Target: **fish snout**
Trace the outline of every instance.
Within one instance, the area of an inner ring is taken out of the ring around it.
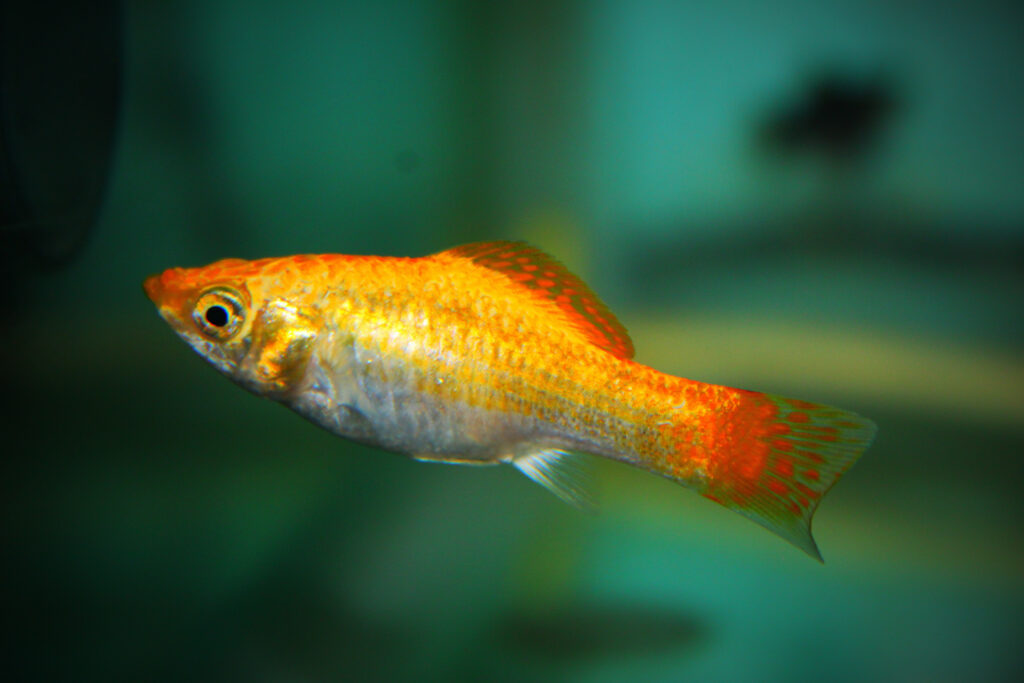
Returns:
[[[185,272],[179,268],[170,268],[161,273],[152,275],[146,278],[143,283],[143,288],[148,298],[159,307],[174,307],[180,305],[191,290],[191,284],[185,276]]]
[[[161,273],[149,276],[144,280],[143,285],[144,292],[156,307],[161,316],[170,323],[172,318],[188,317],[192,302],[192,291],[187,287],[179,269],[172,268]]]
[[[143,289],[147,296],[154,304],[159,305],[164,293],[164,288],[161,279],[161,275],[155,274],[146,278],[143,283]]]

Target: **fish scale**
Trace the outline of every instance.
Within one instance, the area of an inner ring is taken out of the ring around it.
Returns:
[[[552,416],[549,422],[573,432],[577,430],[569,422],[588,427],[588,440],[594,442],[608,441],[611,435],[622,433],[622,428],[611,433],[592,426],[604,416],[624,427],[628,421],[611,411],[617,408],[620,414],[633,407],[615,400],[612,396],[598,395],[560,373],[555,373],[541,363],[530,363],[541,353],[536,335],[519,334],[526,351],[505,357],[504,364],[485,360],[501,358],[496,351],[502,346],[481,327],[469,326],[462,338],[465,344],[450,351],[462,360],[459,365],[443,368],[442,373],[450,376],[456,381],[437,384],[426,379],[438,375],[438,368],[432,365],[438,355],[427,352],[416,356],[405,355],[402,348],[389,343],[389,339],[375,339],[380,356],[396,359],[395,367],[408,367],[411,371],[408,377],[389,376],[388,380],[397,384],[407,383],[446,399],[462,398],[485,409],[516,412],[529,416],[542,412]],[[431,326],[422,324],[424,319],[434,318],[439,329],[453,329],[469,315],[464,297],[451,297],[433,306],[421,306],[419,300],[406,297],[399,300],[376,298],[368,302],[368,308],[380,310],[382,318],[399,321],[386,329],[398,340],[421,335]],[[482,312],[494,318],[509,319],[491,308],[485,310],[475,307],[469,320],[483,320]],[[425,350],[440,345],[439,335],[429,333],[422,339]],[[472,394],[461,397],[452,387],[470,387]],[[512,396],[525,396],[525,400],[511,404],[507,399]],[[467,354],[467,347],[480,347],[478,355]],[[605,404],[602,411],[593,407],[595,403]]]
[[[194,269],[173,268],[146,280],[144,288],[166,322],[198,353],[250,392],[273,399],[339,435],[422,459],[454,463],[511,464],[567,501],[583,502],[587,492],[571,476],[571,452],[589,453],[626,462],[681,483],[759,523],[819,560],[820,554],[811,533],[811,519],[821,498],[869,445],[875,430],[873,423],[853,413],[823,405],[674,377],[632,361],[633,344],[623,326],[591,290],[555,259],[523,243],[489,242],[462,246],[422,258],[304,255],[246,261],[232,258]]]
[[[409,384],[444,401],[458,401],[488,410],[515,413],[528,417],[537,417],[547,424],[565,431],[568,436],[576,434],[583,440],[598,443],[608,440],[608,433],[595,427],[598,409],[586,407],[596,402],[593,396],[586,396],[584,387],[564,377],[550,372],[542,366],[530,363],[532,345],[527,345],[527,351],[507,358],[504,364],[478,361],[466,361],[439,370],[452,379],[441,383],[431,380],[439,374],[438,367],[428,364],[433,354],[427,353],[419,357],[401,356],[401,351],[385,343],[379,349],[380,355],[402,359],[396,366],[408,368],[408,376],[389,375],[388,380],[397,385]],[[487,339],[471,334],[470,339],[477,339],[470,346],[483,347],[481,355],[487,356]],[[407,328],[399,332],[399,339],[415,331]],[[612,419],[624,424],[624,419],[608,415]],[[512,402],[511,397],[522,397]]]

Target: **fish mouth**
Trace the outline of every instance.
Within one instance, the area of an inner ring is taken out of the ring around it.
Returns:
[[[148,298],[160,309],[168,308],[179,310],[187,301],[190,291],[180,269],[172,268],[146,278],[143,282],[143,289]]]
[[[183,291],[179,285],[180,281],[174,268],[161,273],[148,276],[143,282],[142,286],[146,295],[156,307],[160,316],[177,331],[184,331],[185,325],[181,318],[181,312],[187,304],[187,292]]]
[[[161,276],[157,273],[146,278],[143,283],[143,289],[148,298],[155,304],[159,305],[162,298],[164,289],[161,280]]]

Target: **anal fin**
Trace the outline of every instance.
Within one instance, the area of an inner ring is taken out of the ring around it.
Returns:
[[[562,449],[552,448],[536,451],[516,457],[511,461],[523,474],[546,488],[564,501],[580,509],[593,510],[597,506],[588,491],[587,478],[578,456]]]

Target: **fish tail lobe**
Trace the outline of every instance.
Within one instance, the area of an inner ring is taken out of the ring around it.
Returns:
[[[675,430],[676,440],[660,473],[697,488],[702,495],[745,516],[785,539],[817,560],[822,558],[811,532],[812,517],[822,497],[870,445],[876,430],[874,423],[854,413],[826,405],[773,395],[714,386],[718,393],[717,408],[698,413],[698,418]]]

